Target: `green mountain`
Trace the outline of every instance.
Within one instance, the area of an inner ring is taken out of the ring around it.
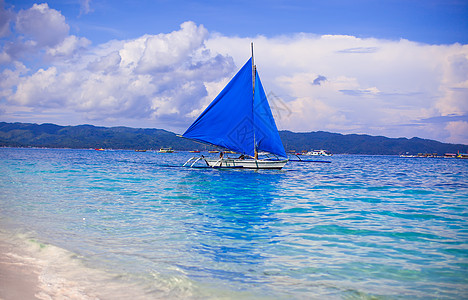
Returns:
[[[284,145],[289,151],[293,150],[299,152],[303,150],[320,149],[324,149],[328,150],[332,153],[365,154],[376,155],[385,154],[392,155],[408,153],[412,154],[425,153],[437,153],[440,155],[447,153],[455,153],[460,152],[465,154],[468,150],[468,145],[442,143],[437,141],[419,138],[415,137],[410,139],[404,138],[389,138],[381,136],[376,136],[352,134],[345,135],[320,131],[316,132],[302,133],[295,133],[288,131],[281,131],[280,136]]]
[[[0,122],[0,146],[17,147],[38,147],[61,148],[96,148],[119,149],[159,149],[163,147],[171,147],[177,149],[184,150],[193,149],[202,146],[193,142],[179,137],[175,134],[166,130],[156,129],[137,129],[126,127],[98,127],[90,125],[68,126],[60,126],[52,124],[47,124],[11,123]]]
[[[51,124],[10,123],[0,122],[0,147],[37,147],[60,148],[91,148],[124,149],[159,149],[167,146],[179,150],[209,149],[210,147],[193,142],[179,137],[174,133],[159,129],[140,129],[125,127],[99,127],[90,125],[68,126],[62,126]],[[399,154],[408,152],[412,154],[423,153],[435,153],[442,154],[447,153],[468,152],[468,145],[443,143],[431,140],[416,138],[390,138],[379,136],[360,135],[352,134],[347,135],[325,132],[296,133],[288,131],[281,131],[280,136],[287,151],[299,152],[314,149],[325,149],[335,153],[362,154]]]

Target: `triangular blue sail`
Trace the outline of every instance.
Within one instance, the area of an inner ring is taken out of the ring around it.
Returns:
[[[286,153],[281,140],[269,105],[262,85],[258,73],[256,73],[254,99],[254,119],[255,141],[258,151],[266,151],[283,157],[287,157]]]
[[[263,88],[258,75],[256,73],[255,86],[255,92],[254,94],[252,83],[252,59],[249,59],[246,63],[221,92],[195,121],[182,136],[194,140],[226,148],[241,153],[254,156],[255,148],[259,151],[266,151],[284,157],[288,157],[283,146]]]
[[[254,155],[253,125],[252,127],[253,103],[252,70],[252,62],[250,58],[247,62],[222,91],[188,129],[183,135],[183,137],[219,146],[252,156]]]

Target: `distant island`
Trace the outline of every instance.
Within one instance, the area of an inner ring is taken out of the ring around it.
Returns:
[[[63,126],[52,124],[10,123],[0,121],[0,147],[34,147],[87,149],[88,148],[147,150],[165,148],[171,148],[177,150],[212,150],[210,146],[204,145],[179,137],[175,133],[160,129],[147,129],[123,127],[100,127],[91,125]],[[335,154],[352,154],[391,155],[428,153],[442,155],[446,153],[468,153],[468,145],[444,143],[432,140],[417,138],[389,138],[381,136],[376,136],[352,134],[347,135],[320,131],[316,132],[298,133],[287,131],[280,131],[280,136],[287,152],[299,152],[317,149],[325,149]]]

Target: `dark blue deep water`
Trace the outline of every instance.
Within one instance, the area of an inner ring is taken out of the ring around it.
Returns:
[[[153,152],[111,151],[49,149],[5,149],[0,149],[0,223],[3,239],[20,239],[40,245],[39,251],[48,251],[41,261],[49,260],[48,276],[62,276],[72,286],[79,286],[81,295],[92,295],[102,299],[386,299],[468,299],[468,160],[452,159],[338,155],[328,158],[332,163],[288,163],[282,171],[195,169],[180,167],[192,155],[188,153],[161,154]]]

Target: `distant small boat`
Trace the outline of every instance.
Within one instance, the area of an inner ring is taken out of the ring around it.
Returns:
[[[200,151],[198,150],[193,150],[189,151],[189,153],[200,153]]]
[[[148,150],[142,150],[137,149],[137,150],[134,151],[138,152],[146,152]]]
[[[468,159],[468,153],[459,153],[457,156],[457,158],[466,159]]]
[[[208,153],[217,153],[220,151],[215,150],[212,150],[208,151]]]
[[[317,156],[332,156],[332,154],[326,150],[312,150],[314,151],[310,151],[302,155]]]
[[[172,153],[175,151],[171,148],[162,148],[157,152],[162,153]]]
[[[96,151],[103,151],[106,149],[100,148],[95,148]]]

